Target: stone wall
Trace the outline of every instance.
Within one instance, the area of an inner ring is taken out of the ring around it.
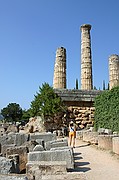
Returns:
[[[94,101],[95,97],[102,93],[104,91],[98,90],[87,90],[65,89],[54,89],[55,93],[59,95],[57,96],[60,96],[65,105],[68,107],[68,114],[66,114],[66,120],[67,122],[71,120],[71,119],[78,124],[80,129],[87,127],[93,126],[94,120],[94,112],[95,110],[94,105]]]
[[[73,119],[74,121],[78,126],[78,127],[82,129],[82,128],[89,127],[93,126],[94,122],[94,114],[95,108],[93,107],[88,107],[84,106],[86,107],[73,106],[69,106],[68,109],[69,119]]]

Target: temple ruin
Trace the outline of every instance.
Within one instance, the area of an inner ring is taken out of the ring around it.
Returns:
[[[90,34],[91,26],[90,24],[84,24],[80,27],[81,33],[81,79],[81,90],[93,90],[93,81],[92,66],[92,62],[91,43],[91,38]],[[67,88],[66,79],[66,49],[63,47],[59,48],[58,48],[56,52],[56,57],[54,69],[53,86],[54,89],[65,89]],[[111,90],[114,87],[119,85],[119,55],[114,54],[109,57],[109,86]]]
[[[94,104],[94,100],[96,96],[103,92],[103,90],[94,90],[93,87],[92,63],[91,46],[91,38],[90,34],[91,26],[90,24],[84,24],[80,27],[81,33],[81,79],[80,77],[81,83],[81,88],[79,89],[66,89],[67,85],[66,84],[66,49],[62,47],[57,49],[56,55],[56,59],[54,69],[54,76],[53,87],[56,93],[61,97],[63,101],[66,105],[68,107],[69,113],[68,119],[72,119],[78,124],[80,128],[84,128],[86,127],[93,126],[94,118],[94,110],[95,112]],[[114,87],[119,85],[119,55],[111,55],[109,58],[109,86],[111,90]]]

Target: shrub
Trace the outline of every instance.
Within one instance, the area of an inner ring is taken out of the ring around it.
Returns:
[[[96,130],[100,127],[101,128],[107,128],[112,130],[113,131],[118,131],[119,133],[119,86],[110,90],[106,90],[98,96],[95,99],[94,105],[95,107],[95,112],[94,119],[95,117],[94,126]]]

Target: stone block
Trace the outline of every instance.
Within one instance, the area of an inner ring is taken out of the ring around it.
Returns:
[[[0,142],[1,146],[7,144],[15,144],[15,137],[12,135],[14,134],[10,135],[5,135],[0,137]]]
[[[20,173],[19,164],[19,155],[17,154],[12,154],[14,155],[9,155],[8,158],[13,160],[14,162],[15,173],[19,173],[18,174]]]
[[[42,145],[36,145],[33,150],[34,151],[44,151],[44,149]]]
[[[85,173],[79,172],[80,173],[74,172],[69,173],[60,175],[44,175],[41,180],[87,180],[87,177]],[[36,179],[34,180],[38,180],[40,179]]]
[[[74,152],[73,148],[68,146],[63,146],[65,147],[61,147],[51,148],[50,151],[56,151],[63,150],[67,149],[70,150],[71,154],[71,157],[74,157]]]
[[[98,132],[97,132],[83,131],[83,141],[88,142],[91,144],[98,144]]]
[[[112,143],[112,139],[116,136],[114,135],[98,135],[98,148],[99,148],[107,150],[112,150],[110,151],[114,150],[111,148],[113,148]]]
[[[23,146],[26,146],[27,147],[29,152],[32,152],[35,146],[39,144],[34,140],[30,140],[32,141],[28,141],[23,144]]]
[[[10,174],[6,175],[0,174],[0,180],[27,180],[29,179],[25,176],[27,175],[22,175],[14,174],[16,175]]]
[[[105,132],[105,128],[98,128],[98,133],[100,134],[104,134]]]
[[[14,161],[11,159],[6,158],[4,157],[0,157],[0,174],[4,174],[15,173],[16,171],[15,170]]]
[[[33,133],[35,134],[30,134],[30,140],[43,139],[45,143],[46,142],[49,141],[56,140],[56,135],[52,133]]]
[[[20,172],[24,171],[26,168],[27,158],[28,148],[24,146],[20,146],[18,147],[17,145],[16,147],[12,147],[7,149],[6,156],[9,157],[11,155],[18,154],[19,156],[19,168]]]
[[[17,146],[14,144],[6,144],[1,146],[1,150],[2,156],[4,156],[5,158],[7,149],[8,148]]]
[[[4,127],[0,127],[0,136],[3,136],[5,133],[5,131]]]
[[[49,161],[31,161],[33,162],[28,162],[26,166],[26,173],[29,180],[33,180],[33,178],[36,179],[42,179],[42,176],[47,175],[56,174],[54,175],[59,174],[66,174],[67,170],[66,172],[66,161],[51,161],[53,162]]]
[[[74,168],[74,158],[72,153],[70,149],[63,149],[63,150],[47,151],[39,151],[41,152],[36,151],[28,153],[28,162],[31,161],[66,161],[67,163],[67,169],[71,169]]]
[[[52,148],[59,147],[68,146],[68,142],[67,139],[63,139],[59,140],[49,141],[45,143],[45,148],[46,150],[50,150]]]
[[[28,141],[29,137],[29,136],[30,135],[21,133],[17,133],[13,136],[15,136],[15,143],[17,146],[21,146],[22,145],[27,141]]]
[[[113,137],[112,141],[113,147],[113,152],[119,155],[119,137]]]

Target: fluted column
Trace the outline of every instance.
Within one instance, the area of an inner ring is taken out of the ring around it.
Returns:
[[[91,48],[91,40],[90,35],[91,25],[87,24],[85,24],[81,26],[81,89],[84,90],[89,90],[93,89],[92,71],[92,63]]]
[[[53,88],[57,88],[61,89],[66,88],[66,49],[62,47],[60,48],[58,48],[56,52],[56,57],[54,69],[54,73],[53,84]]]
[[[109,89],[112,89],[114,87],[119,86],[119,55],[114,54],[110,56],[109,59]]]

